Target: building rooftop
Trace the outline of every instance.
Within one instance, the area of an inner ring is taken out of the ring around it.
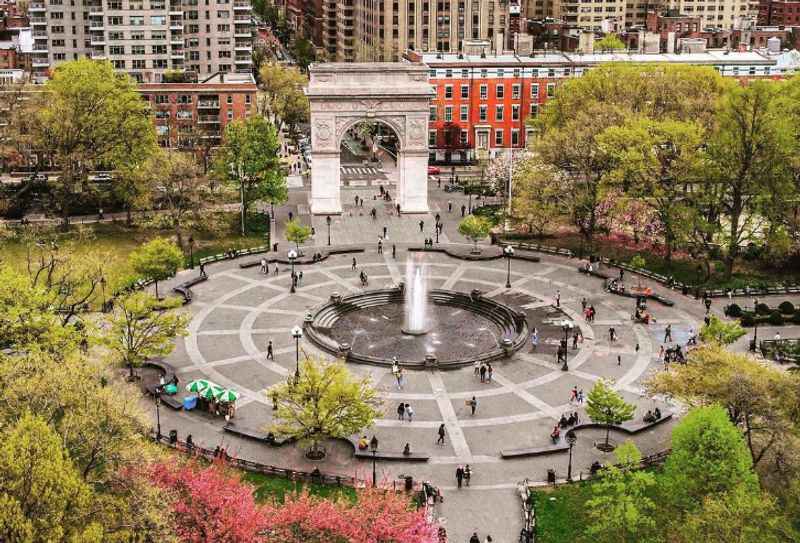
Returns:
[[[721,50],[711,50],[701,53],[660,53],[654,54],[617,52],[584,54],[560,52],[537,52],[534,56],[509,54],[480,56],[468,55],[427,53],[422,55],[422,61],[430,67],[487,66],[518,66],[536,64],[597,64],[607,62],[628,62],[651,63],[657,62],[676,63],[709,64],[774,64],[774,59],[758,51],[740,52]]]

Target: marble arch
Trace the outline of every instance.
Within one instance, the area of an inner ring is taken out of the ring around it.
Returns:
[[[428,213],[427,186],[429,103],[435,92],[428,82],[428,67],[423,64],[401,63],[325,63],[311,65],[309,84],[305,91],[310,103],[311,143],[312,164],[311,173],[311,211],[315,214],[337,214],[342,212],[341,193],[340,146],[345,132],[358,122],[372,120],[381,122],[394,129],[399,141],[398,164],[399,176],[396,199],[404,213]]]

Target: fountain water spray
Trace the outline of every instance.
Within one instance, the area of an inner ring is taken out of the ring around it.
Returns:
[[[427,311],[427,283],[425,273],[425,268],[420,264],[415,263],[411,258],[406,263],[405,294],[405,325],[402,331],[407,334],[414,335],[421,335],[428,332]]]

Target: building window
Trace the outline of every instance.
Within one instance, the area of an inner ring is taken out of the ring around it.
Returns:
[[[461,85],[461,98],[466,100],[469,96],[469,86],[467,85]]]
[[[512,99],[520,99],[521,95],[521,85],[519,84],[515,84],[513,85],[512,86]]]
[[[452,78],[452,69],[446,69],[445,72],[445,77],[448,78]]]
[[[452,117],[453,107],[451,106],[446,106],[445,108],[444,119],[447,123],[448,122],[452,121]]]
[[[495,146],[502,146],[503,144],[503,130],[496,130],[495,133]]]
[[[512,105],[512,120],[517,122],[520,118],[520,105],[516,104]]]
[[[488,71],[486,68],[482,68],[480,74],[482,78],[486,78],[488,75]]]
[[[468,131],[466,130],[462,130],[460,134],[460,144],[465,147],[468,143]]]
[[[518,129],[512,129],[511,134],[511,145],[514,146],[519,146],[519,138],[520,134]]]
[[[445,99],[452,99],[453,97],[453,86],[451,85],[446,85],[445,88]]]
[[[495,112],[496,112],[495,116],[495,120],[498,121],[503,121],[504,113],[504,107],[501,105],[497,105],[495,108]]]
[[[488,98],[488,85],[484,85],[486,84],[480,86],[480,99],[483,100],[487,100]]]
[[[485,122],[488,120],[488,106],[484,105],[481,105],[479,109],[479,117],[480,121]]]
[[[168,104],[169,102],[169,96],[165,94],[160,94],[155,96],[155,103],[158,104]]]
[[[461,77],[465,79],[469,77],[469,69],[462,69],[461,72]]]
[[[437,119],[437,107],[435,106],[430,106],[429,109],[429,121],[436,121]]]
[[[437,132],[434,130],[429,130],[428,139],[428,146],[431,147],[435,147],[436,145],[436,140]]]
[[[534,98],[538,98],[539,92],[539,83],[535,83],[531,85],[531,97]]]
[[[469,110],[467,105],[464,105],[460,106],[460,121],[464,122],[468,121],[468,112]]]
[[[530,105],[530,115],[536,117],[534,116],[538,116],[539,110],[539,106],[537,103],[533,103],[531,104]]]
[[[555,84],[553,83],[548,83],[547,86],[547,97],[551,99],[554,95],[555,91]]]
[[[496,98],[499,99],[503,99],[504,97],[504,85],[500,84],[496,85]]]

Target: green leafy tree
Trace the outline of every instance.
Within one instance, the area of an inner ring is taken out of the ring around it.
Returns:
[[[302,38],[295,40],[292,50],[295,62],[305,72],[307,72],[309,66],[315,59],[315,51],[313,43],[306,39]]]
[[[59,437],[42,419],[28,414],[3,433],[0,453],[0,540],[7,541],[47,542],[63,541],[102,542],[102,530],[91,518],[91,489],[80,477],[61,445]]]
[[[132,268],[141,278],[154,281],[156,297],[158,297],[158,281],[162,281],[174,276],[183,262],[183,255],[179,247],[169,240],[162,238],[156,238],[142,245],[130,254],[129,259]]]
[[[703,501],[701,509],[686,516],[685,520],[675,528],[676,536],[672,541],[679,543],[693,543],[701,541],[735,543],[748,543],[757,541],[761,543],[779,543],[799,540],[800,536],[778,504],[773,496],[759,491],[755,492],[739,487],[725,493],[706,496]]]
[[[717,495],[740,488],[748,492],[758,491],[758,481],[753,469],[753,463],[743,437],[722,407],[715,405],[692,409],[672,431],[672,450],[665,464],[663,491],[665,503],[671,504],[676,511],[696,511],[705,497]]]
[[[589,520],[585,535],[592,541],[601,541],[611,543],[635,543],[651,541],[650,537],[656,526],[654,518],[655,506],[650,490],[656,484],[655,476],[651,473],[639,469],[641,454],[634,444],[628,441],[615,450],[616,463],[599,471],[599,481],[592,484],[592,497],[586,504]]]
[[[606,188],[622,190],[626,196],[642,202],[652,209],[663,231],[665,252],[665,260],[670,264],[675,246],[684,240],[688,216],[694,204],[688,188],[699,175],[701,161],[698,150],[703,139],[703,130],[695,122],[638,118],[630,120],[621,126],[610,127],[597,137],[597,144],[610,159],[613,168],[603,176],[603,184]]]
[[[312,232],[310,226],[304,225],[296,219],[287,222],[285,226],[285,235],[288,242],[295,242],[299,254],[300,250],[300,245],[310,237]]]
[[[726,275],[731,276],[742,246],[751,243],[761,243],[761,226],[764,221],[763,214],[773,200],[791,200],[796,191],[792,162],[798,151],[796,132],[797,115],[791,115],[782,96],[782,87],[763,81],[754,81],[750,84],[733,86],[723,98],[707,147],[707,180],[699,194],[703,206],[721,217]]]
[[[626,403],[621,395],[611,387],[610,383],[600,378],[595,384],[587,396],[587,405],[586,412],[592,421],[606,425],[605,447],[609,448],[609,436],[611,426],[621,424],[632,419],[635,412],[635,406],[630,404]]]
[[[474,215],[470,215],[461,220],[458,226],[458,232],[474,243],[473,252],[475,253],[479,253],[478,242],[486,238],[489,234],[491,230],[491,223],[486,219],[482,217]]]
[[[271,183],[285,183],[278,154],[280,146],[275,128],[269,121],[258,115],[246,119],[231,122],[226,127],[222,146],[218,150],[214,168],[217,175],[222,179],[235,185],[239,191],[241,204],[241,233],[243,237],[246,232],[246,215],[251,204],[262,197]]]
[[[626,49],[626,45],[615,33],[609,33],[594,43],[594,49],[604,52],[609,52]]]
[[[260,87],[263,92],[261,104],[262,113],[270,119],[280,133],[283,126],[287,125],[291,128],[308,121],[310,111],[308,100],[304,93],[303,89],[308,83],[308,77],[296,68],[273,62],[262,66],[260,70]]]
[[[49,155],[59,167],[59,176],[52,186],[54,198],[66,224],[73,205],[85,189],[89,170],[102,167],[114,169],[118,165],[140,163],[154,150],[156,140],[148,106],[141,98],[133,79],[125,74],[116,72],[110,62],[82,59],[60,64],[46,84],[31,127],[34,147]]]
[[[180,301],[177,297],[162,301],[145,292],[135,292],[118,300],[112,322],[111,332],[108,338],[110,348],[117,353],[123,364],[129,368],[129,376],[133,378],[134,367],[138,367],[149,358],[166,356],[175,348],[174,339],[178,336],[186,336],[189,316],[170,311],[180,306]]]
[[[271,430],[277,434],[297,439],[310,444],[312,452],[319,452],[319,442],[326,438],[348,438],[368,427],[380,416],[380,400],[368,377],[358,378],[352,376],[343,364],[338,362],[330,363],[308,357],[300,365],[299,379],[291,379],[287,382],[275,385],[267,392],[268,396],[277,398],[278,409]]]
[[[715,315],[711,315],[708,323],[703,326],[700,332],[700,337],[703,341],[708,342],[714,341],[722,345],[730,345],[747,333],[738,321],[724,321]]]
[[[728,351],[718,343],[701,346],[690,353],[686,364],[678,365],[669,372],[659,372],[647,381],[646,386],[649,394],[666,394],[694,408],[714,404],[722,405],[726,409],[729,419],[742,430],[754,465],[766,464],[765,459],[780,457],[789,458],[796,454],[781,451],[781,446],[794,444],[796,407],[800,402],[797,376],[766,366],[750,356]]]
[[[511,213],[514,221],[527,227],[528,231],[540,236],[553,229],[561,222],[563,214],[562,195],[562,187],[560,183],[560,173],[551,166],[543,164],[535,159],[527,159],[515,167]]]

